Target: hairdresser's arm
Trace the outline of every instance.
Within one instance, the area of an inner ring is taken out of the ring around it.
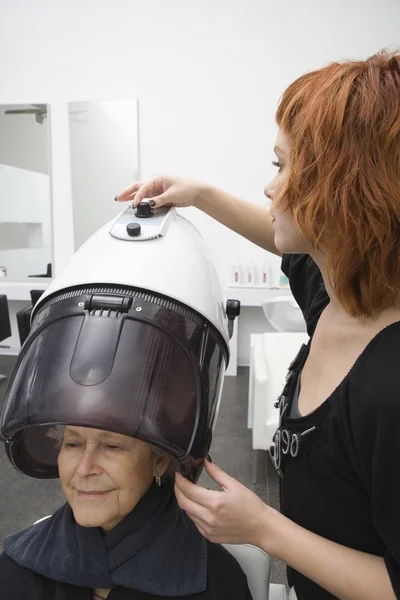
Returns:
[[[240,199],[215,187],[208,186],[204,186],[194,204],[198,208],[230,229],[266,250],[275,254],[280,255],[274,243],[274,230],[272,224],[272,218],[268,210],[261,206]]]
[[[218,468],[215,464],[205,461],[206,472],[222,487],[222,492],[205,489],[186,480],[181,475],[176,474],[175,492],[179,505],[192,519],[202,534],[212,542],[240,544],[249,543],[259,547],[269,554],[278,558],[331,593],[336,597],[342,600],[396,600],[394,592],[383,558],[352,549],[328,540],[301,527],[266,504],[250,490]]]
[[[160,175],[144,182],[138,181],[132,184],[116,197],[116,201],[123,201],[132,200],[135,208],[143,199],[151,199],[152,206],[156,208],[167,205],[179,207],[195,206],[230,229],[268,251],[280,255],[274,243],[274,230],[272,224],[272,217],[267,209],[250,202],[243,201],[215,187],[197,181],[171,176]]]
[[[392,585],[383,558],[346,547],[319,536],[299,526],[282,515],[277,513],[274,520],[275,542],[271,549],[270,541],[270,534],[265,531],[260,540],[260,547],[269,552],[328,591],[341,600],[396,600]]]

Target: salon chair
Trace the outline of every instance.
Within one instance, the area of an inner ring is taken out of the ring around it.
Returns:
[[[293,589],[289,590],[288,587],[282,584],[270,584],[270,559],[269,555],[257,547],[248,544],[236,545],[224,544],[224,546],[234,557],[240,565],[247,578],[248,584],[253,600],[297,600],[296,595]]]
[[[253,483],[257,482],[257,460],[260,450],[268,451],[273,442],[273,437],[278,426],[279,412],[275,405],[283,389],[289,365],[295,357],[303,344],[307,343],[308,335],[304,332],[272,332],[268,333],[251,335],[251,349],[248,406],[248,427],[252,429],[253,461]]]
[[[30,322],[32,310],[35,305],[43,293],[43,290],[31,290],[30,293],[31,299],[31,303],[30,303],[16,314],[21,348],[24,343],[29,333],[30,329]]]
[[[42,278],[51,278],[52,276],[52,264],[48,262],[46,272],[45,274],[36,274],[30,275],[27,277]]]
[[[7,299],[7,295],[0,295],[0,343],[11,336],[11,327],[9,311]],[[0,382],[6,380],[6,375],[0,374]]]

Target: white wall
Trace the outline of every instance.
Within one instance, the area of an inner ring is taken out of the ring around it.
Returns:
[[[138,137],[137,104],[135,99],[122,100],[116,101],[73,102],[69,104],[70,116],[69,125],[74,231],[75,248],[77,249],[97,230],[103,225],[117,216],[121,210],[121,206],[113,202],[117,190],[138,178]]]
[[[279,97],[287,84],[302,73],[336,59],[367,56],[386,46],[400,45],[400,3],[396,0],[313,0],[277,2],[273,0],[115,0],[111,3],[105,0],[36,0],[0,0],[0,55],[8,58],[0,63],[0,101],[10,103],[23,101],[50,102],[53,139],[53,170],[55,258],[57,269],[63,265],[73,251],[70,167],[67,142],[68,134],[67,102],[91,99],[137,97],[139,101],[140,161],[142,178],[157,172],[168,172],[203,179],[256,203],[263,204],[263,186],[273,173],[270,164],[275,135],[274,114]],[[239,257],[245,262],[251,259],[264,261],[264,253],[192,208],[186,212],[201,230],[212,251],[222,279],[227,283],[230,264]]]

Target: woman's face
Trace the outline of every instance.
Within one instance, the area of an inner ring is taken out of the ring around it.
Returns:
[[[292,212],[289,208],[282,212],[274,207],[274,201],[280,192],[290,173],[290,145],[289,138],[279,130],[274,151],[277,157],[277,161],[273,163],[279,170],[277,174],[273,180],[264,187],[264,194],[272,201],[271,210],[271,214],[273,218],[273,225],[275,232],[274,242],[277,249],[282,253],[310,253],[312,250],[310,242],[299,233],[295,225]]]
[[[119,523],[135,506],[151,485],[155,476],[162,476],[168,465],[169,457],[155,455],[148,443],[123,435],[95,429],[71,426],[66,426],[58,459],[58,466],[62,487],[78,524],[87,527],[100,527],[105,531],[109,531]]]

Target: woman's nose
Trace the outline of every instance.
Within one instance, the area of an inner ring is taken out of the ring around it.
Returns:
[[[82,477],[86,477],[90,475],[96,475],[101,474],[102,471],[97,459],[97,455],[94,449],[86,449],[81,458],[79,462],[77,470],[77,474]]]
[[[272,191],[271,185],[269,182],[264,188],[264,194],[266,197],[272,201],[273,198],[272,197],[273,192]]]

